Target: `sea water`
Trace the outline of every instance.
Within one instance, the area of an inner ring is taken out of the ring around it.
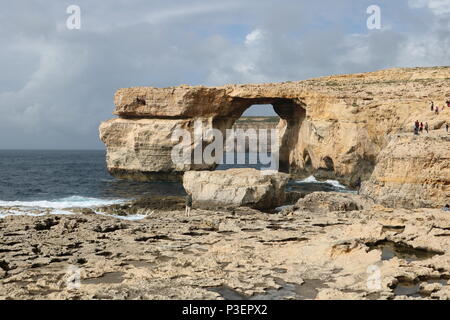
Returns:
[[[9,215],[40,215],[45,213],[62,214],[70,214],[71,212],[64,209],[77,208],[92,208],[122,203],[136,198],[156,196],[184,196],[185,193],[181,183],[157,182],[136,182],[116,179],[106,171],[105,151],[101,150],[85,151],[73,150],[69,151],[38,151],[0,150],[0,218]],[[325,191],[352,192],[335,180],[317,181],[313,176],[301,181],[290,181],[288,189],[319,187]],[[219,165],[217,170],[224,170],[239,167],[252,167],[256,169],[262,169],[260,164],[254,165]],[[126,219],[139,219],[143,217],[130,216]]]
[[[161,195],[183,195],[184,191],[180,183],[133,182],[114,178],[106,171],[105,151],[101,150],[85,151],[38,151],[0,150],[0,216],[15,214],[33,214],[32,209],[39,208],[51,213],[60,214],[69,213],[66,208],[92,208],[121,203],[144,196]]]

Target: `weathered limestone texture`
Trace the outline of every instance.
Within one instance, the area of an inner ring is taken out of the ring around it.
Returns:
[[[269,209],[274,208],[283,204],[285,199],[285,187],[289,179],[289,174],[274,172],[269,173],[248,168],[249,169],[234,169],[215,171],[190,171],[185,173],[183,179],[183,185],[187,192],[192,195],[194,205],[202,207],[210,207],[214,208],[219,207],[239,207],[243,206],[250,207],[257,209]]]
[[[402,299],[433,299],[448,300],[450,296],[450,224],[448,213],[438,209],[389,209],[379,206],[359,211],[310,212],[301,210],[287,211],[277,214],[266,214],[250,208],[238,208],[233,211],[204,210],[194,209],[187,220],[180,198],[180,207],[163,210],[146,202],[137,203],[119,212],[147,212],[147,218],[140,220],[125,220],[103,215],[92,214],[18,216],[13,214],[0,220],[0,299],[81,299],[85,300],[100,299],[229,299],[229,293],[235,293],[233,298],[262,300],[285,299],[378,299],[383,300]],[[76,266],[80,269],[81,286],[75,288],[68,286],[69,275],[68,268]],[[370,286],[368,281],[377,270],[382,276]]]
[[[442,132],[418,135],[404,134],[395,134],[390,136],[388,145],[379,154],[376,167],[370,179],[363,184],[362,193],[374,199],[379,203],[389,207],[415,208],[434,207],[442,207],[446,204],[450,204],[450,134]]]
[[[359,195],[347,193],[327,192],[315,192],[307,195],[303,198],[298,200],[294,208],[299,210],[311,212],[328,212],[341,211],[345,212],[352,211],[356,211],[370,208],[373,204],[372,200],[368,198],[364,198]]]

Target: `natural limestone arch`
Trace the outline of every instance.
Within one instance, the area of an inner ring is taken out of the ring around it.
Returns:
[[[100,127],[100,137],[107,147],[107,169],[116,177],[137,180],[162,180],[179,179],[186,170],[212,170],[216,166],[194,165],[173,165],[169,154],[174,145],[169,138],[176,128],[192,129],[195,121],[202,121],[205,128],[229,129],[248,107],[255,104],[272,104],[281,119],[279,126],[281,145],[281,169],[298,178],[312,173],[319,178],[334,178],[347,185],[352,185],[360,178],[365,181],[372,175],[380,151],[389,143],[389,135],[401,132],[409,132],[414,121],[418,119],[428,122],[430,128],[438,129],[442,127],[444,113],[438,117],[429,111],[428,105],[431,100],[443,102],[446,96],[450,96],[448,75],[450,67],[383,70],[371,73],[333,76],[294,82],[271,84],[228,85],[219,87],[189,86],[185,85],[165,88],[143,87],[119,89],[114,97],[115,109],[114,114],[119,117],[102,123]]]
[[[289,173],[292,154],[293,146],[297,145],[300,128],[306,115],[306,111],[303,105],[297,102],[293,99],[266,97],[259,98],[236,98],[231,101],[232,113],[226,116],[213,117],[213,127],[222,131],[232,128],[234,124],[242,115],[246,110],[255,105],[272,105],[275,112],[281,119],[277,126],[279,134],[278,138],[279,142],[279,171]]]
[[[120,118],[104,122],[100,128],[100,137],[107,147],[107,166],[110,173],[119,178],[145,181],[154,180],[180,180],[184,172],[192,170],[214,170],[217,165],[201,164],[174,165],[171,160],[170,153],[175,144],[170,141],[172,132],[179,127],[193,132],[194,124],[200,120],[205,129],[218,129],[225,134],[250,106],[263,104],[271,105],[281,119],[277,127],[279,134],[279,171],[298,177],[304,177],[321,168],[329,168],[328,163],[333,162],[333,172],[325,171],[331,177],[336,172],[334,163],[340,161],[335,159],[334,150],[327,150],[321,155],[320,145],[325,139],[323,135],[334,130],[334,125],[326,124],[326,131],[320,132],[315,124],[311,122],[309,114],[314,114],[315,109],[325,109],[330,106],[342,103],[334,97],[313,92],[297,92],[290,90],[282,90],[278,87],[272,88],[269,84],[266,90],[249,85],[245,86],[219,87],[215,88],[182,86],[173,88],[156,88],[144,87],[121,89],[115,94],[116,114]],[[311,156],[306,164],[303,154],[306,149]],[[203,148],[209,143],[204,141]]]

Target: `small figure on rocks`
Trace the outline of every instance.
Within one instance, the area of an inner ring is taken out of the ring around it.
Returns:
[[[449,125],[450,124],[446,123],[446,131],[448,134],[449,130]]]
[[[192,197],[189,193],[186,197],[186,203],[185,201],[186,207],[185,212],[187,217],[191,216],[190,215],[190,214],[192,207]]]
[[[357,194],[359,195],[361,187],[361,182],[362,184],[361,177],[358,177],[357,181],[356,181],[355,185],[357,189]]]
[[[423,122],[421,122],[420,125],[420,132],[423,132],[424,126]]]
[[[434,103],[432,100],[430,103],[431,111],[434,111]]]
[[[429,132],[429,126],[427,121],[425,124],[425,129],[428,134]]]

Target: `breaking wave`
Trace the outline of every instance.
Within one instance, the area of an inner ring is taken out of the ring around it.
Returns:
[[[115,199],[117,200],[95,198],[78,196],[71,196],[63,198],[51,200],[27,201],[0,201],[0,218],[3,218],[7,216],[17,215],[40,216],[48,214],[62,215],[65,214],[69,215],[74,213],[68,209],[75,208],[90,208],[94,209],[98,207],[106,206],[123,203],[127,201],[126,199]],[[141,217],[128,217],[128,220],[139,219]]]
[[[78,196],[72,196],[53,200],[27,201],[0,201],[0,207],[20,207],[43,208],[54,209],[77,208],[90,208],[111,205],[118,204],[122,203],[126,201],[125,199],[111,200],[86,197]]]
[[[300,183],[311,183],[328,184],[338,189],[347,189],[347,187],[343,185],[338,181],[336,180],[331,180],[319,181],[313,176],[311,176],[303,180],[298,180],[295,182]]]

